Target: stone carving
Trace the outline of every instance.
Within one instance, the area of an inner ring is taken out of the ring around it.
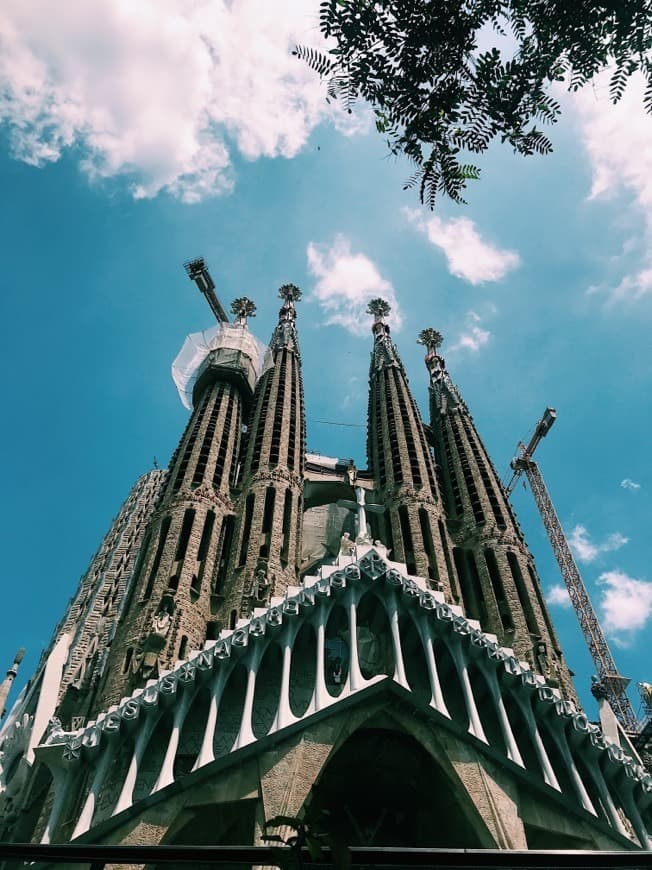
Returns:
[[[259,560],[255,572],[252,585],[251,595],[252,601],[260,606],[266,603],[273,585],[271,581],[268,577],[268,563],[264,560]]]
[[[47,727],[45,744],[57,742],[63,737],[65,733],[60,719],[55,716],[50,719]]]
[[[341,538],[340,545],[340,549],[339,554],[342,556],[352,556],[355,550],[355,542],[350,539],[350,534],[345,531]]]

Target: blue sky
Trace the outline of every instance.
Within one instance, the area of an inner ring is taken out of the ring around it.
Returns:
[[[556,151],[550,158],[517,158],[497,147],[483,159],[483,179],[469,190],[467,207],[442,202],[434,216],[401,188],[410,167],[390,157],[363,110],[349,118],[325,103],[322,85],[289,54],[294,41],[318,41],[314,3],[267,4],[260,0],[125,5],[114,0],[89,5],[73,0],[57,11],[46,2],[9,0],[0,17],[0,237],[3,255],[0,301],[4,387],[2,541],[1,668],[21,645],[29,649],[21,677],[26,678],[130,485],[156,458],[166,465],[187,417],[170,378],[170,365],[187,334],[211,325],[211,313],[180,267],[185,258],[205,256],[224,302],[246,293],[259,304],[253,330],[266,341],[275,323],[278,285],[292,281],[304,289],[299,325],[303,351],[309,449],[365,462],[366,379],[371,338],[364,308],[370,296],[384,295],[394,306],[394,334],[422,411],[427,411],[427,380],[417,333],[430,324],[445,334],[444,354],[499,471],[506,471],[518,440],[527,438],[546,405],[557,407],[558,422],[539,450],[540,464],[623,673],[638,681],[652,678],[649,652],[652,617],[650,428],[652,284],[652,120],[643,114],[636,83],[616,110],[606,102],[603,82],[565,101],[565,118],[552,132]],[[592,668],[530,493],[518,488],[514,500],[583,699],[593,710],[588,688]]]

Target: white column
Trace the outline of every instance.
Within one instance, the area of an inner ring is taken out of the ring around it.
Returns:
[[[193,767],[193,771],[213,761],[215,757],[213,745],[219,706],[228,675],[232,672],[226,665],[220,665],[212,681],[211,694],[205,730],[203,736],[201,748],[196,761]]]
[[[554,726],[550,729],[551,733],[561,753],[578,798],[583,807],[594,816],[598,815],[592,803],[578,770],[567,742],[565,731],[555,729]]]
[[[432,639],[430,636],[426,636],[422,641],[426,658],[432,693],[431,705],[435,707],[440,713],[450,719],[451,717],[446,705],[440,683]]]
[[[493,669],[487,669],[481,668],[486,677],[494,703],[507,751],[507,757],[515,763],[524,768],[525,766],[511,727],[502,697],[496,673]]]
[[[527,724],[530,730],[530,735],[532,739],[542,775],[546,784],[558,791],[561,792],[561,788],[558,781],[546,750],[530,705],[530,700],[522,701],[520,697],[514,696],[514,700],[518,703],[526,719]]]
[[[325,631],[327,620],[330,610],[326,608],[324,603],[320,602],[319,606],[316,629],[316,665],[315,676],[314,707],[316,712],[329,704],[331,698],[327,690],[325,679]]]
[[[123,787],[113,812],[112,817],[132,805],[133,792],[142,758],[152,733],[161,715],[160,709],[145,715],[144,720],[139,720],[140,729],[136,737],[134,749]]]
[[[395,667],[393,679],[409,691],[410,687],[406,676],[400,636],[398,610],[396,600],[396,593],[394,592],[391,596],[386,612],[389,618],[394,649]]]
[[[480,740],[488,744],[477,708],[470,681],[466,659],[458,643],[455,639],[450,648],[461,684],[464,700],[469,721],[468,732]]]
[[[350,657],[348,681],[350,691],[353,692],[363,687],[364,681],[360,670],[359,663],[357,641],[357,603],[351,589],[348,589],[348,605],[350,648]]]
[[[53,803],[44,832],[41,839],[41,844],[49,844],[56,830],[62,810],[69,792],[71,782],[73,778],[71,770],[67,767],[65,768],[57,767],[53,769],[53,781],[55,794]]]
[[[294,624],[289,625],[286,623],[283,640],[282,653],[282,670],[277,712],[275,719],[270,731],[278,730],[298,720],[291,711],[289,692],[290,688],[290,677],[294,642],[298,631],[298,625]]]
[[[255,652],[249,656],[249,661],[247,665],[247,682],[244,702],[240,727],[238,736],[235,742],[234,749],[238,749],[255,741],[255,736],[253,732],[252,723],[253,704],[255,695],[257,671],[262,657],[262,652],[255,650]]]
[[[183,698],[176,708],[167,748],[158,777],[151,793],[157,792],[174,781],[174,762],[178,747],[181,731],[192,701],[196,696],[197,692],[190,692],[186,686]]]
[[[452,718],[447,708],[441,687],[432,638],[430,623],[427,617],[423,612],[419,612],[416,622],[417,629],[422,645],[427,663],[428,673],[431,689],[431,698],[430,705],[436,709],[443,715],[450,719]]]
[[[109,740],[108,745],[100,749],[101,755],[96,768],[91,787],[72,835],[71,839],[74,839],[87,831],[91,825],[97,802],[97,798],[103,786],[107,774],[113,761],[119,743],[118,739],[113,738]]]
[[[611,825],[622,835],[628,838],[630,837],[617,810],[601,769],[599,763],[593,758],[587,763],[587,767],[593,778],[610,821]]]

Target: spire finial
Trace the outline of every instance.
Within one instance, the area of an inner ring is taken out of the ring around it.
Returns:
[[[367,307],[367,313],[374,315],[374,323],[380,322],[388,315],[391,310],[391,307],[387,301],[378,297],[370,300]]]
[[[231,304],[230,310],[236,319],[236,323],[242,326],[246,326],[248,317],[255,317],[256,307],[254,302],[247,297],[243,297],[236,298]]]
[[[283,299],[287,303],[292,303],[300,301],[302,297],[302,292],[300,288],[292,283],[281,285],[278,292],[279,298]]]
[[[428,354],[436,354],[443,341],[443,337],[440,332],[432,328],[426,328],[420,332],[416,343],[423,345],[427,348]]]
[[[444,367],[444,363],[443,359],[438,352],[443,342],[443,337],[441,333],[433,328],[429,327],[420,332],[416,343],[426,346],[426,350],[425,363],[430,375],[431,382],[439,381],[443,375]]]
[[[298,342],[295,327],[296,313],[295,302],[301,301],[302,293],[301,288],[291,283],[281,285],[278,291],[278,295],[283,301],[278,317],[278,323],[273,334],[270,346],[274,352],[282,347],[292,348],[298,353]]]

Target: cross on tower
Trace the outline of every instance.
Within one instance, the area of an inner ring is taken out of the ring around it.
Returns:
[[[376,504],[366,504],[366,496],[364,488],[358,486],[354,489],[356,500],[352,501],[343,499],[337,501],[337,505],[346,508],[355,512],[355,523],[356,543],[361,544],[365,543],[370,544],[371,540],[368,529],[366,517],[366,511],[373,513],[383,513],[385,509],[384,506]]]

